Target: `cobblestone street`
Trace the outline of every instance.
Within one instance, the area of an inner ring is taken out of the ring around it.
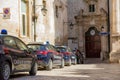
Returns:
[[[120,76],[119,78],[120,72],[120,64],[110,64],[106,62],[103,62],[103,63],[99,61],[101,60],[97,59],[87,59],[85,63],[86,64],[74,65],[73,65],[69,67],[70,66],[64,66],[66,67],[62,69],[56,68],[58,69],[54,69],[51,71],[39,70],[36,76],[28,76],[28,74],[20,74],[12,76],[11,76],[10,80],[120,80]]]

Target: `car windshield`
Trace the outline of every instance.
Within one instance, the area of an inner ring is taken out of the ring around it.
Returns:
[[[46,50],[45,45],[34,44],[30,44],[29,46],[28,44],[28,47],[33,49],[34,50],[43,50],[41,51]]]

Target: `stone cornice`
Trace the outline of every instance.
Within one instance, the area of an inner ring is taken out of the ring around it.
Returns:
[[[99,2],[97,1],[99,0],[83,0],[87,3],[89,3],[91,1]]]

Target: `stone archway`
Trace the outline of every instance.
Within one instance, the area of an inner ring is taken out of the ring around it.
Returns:
[[[86,56],[88,58],[100,58],[101,46],[101,39],[99,33],[99,31],[94,27],[90,27],[86,33],[85,34],[85,42]]]

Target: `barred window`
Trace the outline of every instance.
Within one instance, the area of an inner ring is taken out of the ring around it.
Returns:
[[[89,12],[95,12],[95,5],[94,4],[90,4],[89,7]]]

